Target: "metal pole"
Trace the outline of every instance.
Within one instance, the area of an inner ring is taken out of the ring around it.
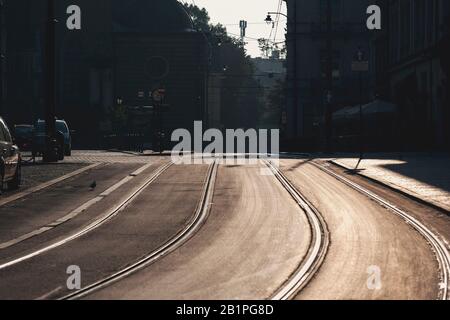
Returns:
[[[294,75],[293,73],[294,79],[293,84],[294,102],[294,133],[295,131],[294,137],[297,138],[299,134],[299,121],[304,121],[302,114],[300,120],[298,116],[299,114],[298,110],[299,106],[298,87],[298,79],[297,46],[297,1],[294,1],[294,17],[292,22],[293,26],[293,43],[294,49],[293,47],[294,67]],[[303,125],[300,126],[303,128]]]
[[[360,92],[359,97],[360,101],[359,103],[360,123],[360,161],[362,160],[364,153],[364,147],[363,149],[364,142],[363,133],[364,135],[363,128],[363,97],[362,99],[363,93],[362,76],[362,72],[359,72],[359,82]]]
[[[4,31],[4,21],[3,17],[4,13],[4,0],[0,0],[0,116],[4,112],[3,107],[4,109],[3,102],[3,98],[4,76],[3,65],[4,63],[4,50],[3,45],[4,39],[3,35]]]
[[[430,83],[429,87],[430,93],[430,99],[429,126],[429,132],[428,136],[430,140],[428,145],[432,150],[436,144],[436,136],[433,129],[434,103],[434,87],[433,66],[433,56],[434,55],[430,54],[429,59],[429,63]]]
[[[159,128],[158,139],[158,149],[160,154],[162,154],[163,150],[162,149],[162,144],[163,126],[163,122],[161,106],[161,102],[159,102],[157,103],[158,107],[157,106],[158,114],[158,119],[159,125],[158,123]]]
[[[45,37],[45,48],[46,84],[45,106],[46,134],[46,144],[43,159],[44,162],[53,162],[57,161],[56,146],[56,140],[55,101],[55,23],[54,0],[47,0],[47,17]]]
[[[331,0],[327,0],[327,35],[326,39],[327,55],[327,87],[328,93],[326,94],[332,96],[333,88],[333,56],[332,29],[332,4]],[[325,123],[326,121],[326,152],[332,152],[332,104],[331,99],[327,99],[325,112],[326,116]]]

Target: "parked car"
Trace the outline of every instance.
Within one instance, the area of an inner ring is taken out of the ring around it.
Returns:
[[[67,124],[64,120],[56,120],[56,125],[58,152],[58,156],[59,160],[63,160],[65,156],[71,156],[72,150],[72,140],[71,133]],[[33,156],[41,154],[45,151],[46,131],[46,124],[45,120],[38,120],[36,123],[35,128],[33,144]]]
[[[16,125],[14,131],[14,136],[16,145],[18,146],[21,151],[22,152],[27,151],[31,152],[33,147],[34,126],[30,125]]]
[[[0,116],[0,192],[3,191],[4,183],[7,183],[8,189],[15,189],[19,188],[21,181],[21,157],[20,152],[18,146],[14,144],[11,134],[4,120]]]

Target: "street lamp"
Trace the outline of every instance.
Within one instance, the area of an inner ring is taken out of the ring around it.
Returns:
[[[292,22],[290,18],[285,14],[281,12],[269,12],[268,11],[267,16],[265,20],[268,24],[269,23],[273,22],[273,20],[271,16],[272,14],[275,15],[280,15],[284,17],[289,21],[287,22]]]
[[[294,120],[293,123],[294,138],[296,138],[298,134],[298,121],[299,123],[298,114],[298,105],[299,99],[298,94],[297,57],[297,2],[294,0],[293,5],[294,18],[292,19],[287,15],[281,12],[268,12],[265,21],[268,24],[273,23],[272,15],[280,15],[286,18],[289,26],[290,24],[294,29],[288,33],[288,37],[292,39],[293,45],[292,55],[293,63],[293,79],[292,93],[294,101],[293,115],[292,116]],[[291,34],[293,37],[291,38]],[[302,119],[303,122],[303,116]]]
[[[326,5],[326,50],[327,54],[326,73],[326,82],[327,90],[332,93],[333,91],[333,31],[333,21],[332,0],[327,0]],[[331,100],[326,106],[325,117],[325,128],[326,152],[332,152],[332,140],[333,132],[332,128],[333,124],[333,105]]]
[[[56,119],[55,115],[56,111],[55,100],[55,42],[55,23],[57,22],[55,19],[55,4],[54,0],[47,0],[47,19],[46,23],[45,46],[46,83],[45,115],[46,121],[46,146],[43,155],[43,162],[56,162],[58,159],[58,142],[56,136]]]

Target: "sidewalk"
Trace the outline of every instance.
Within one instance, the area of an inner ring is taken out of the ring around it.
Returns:
[[[399,154],[391,153],[393,154],[367,154],[358,167],[359,174],[378,181],[387,185],[395,189],[432,204],[450,212],[450,154],[403,154],[400,161]],[[332,159],[333,162],[348,169],[355,169],[359,159],[354,155],[344,155],[341,157]]]

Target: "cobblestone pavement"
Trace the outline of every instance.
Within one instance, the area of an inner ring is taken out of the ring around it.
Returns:
[[[22,181],[20,189],[13,191],[6,191],[6,194],[10,195],[38,185],[52,180],[65,175],[82,168],[88,165],[88,163],[69,163],[47,164],[37,163],[35,164],[24,164],[22,167]]]
[[[155,156],[147,154],[145,155],[129,152],[110,151],[92,150],[74,150],[71,157],[65,157],[64,161],[57,163],[60,164],[99,163],[147,163],[156,161],[162,157],[158,156]],[[36,162],[38,162],[42,159],[38,158]],[[25,155],[25,159],[27,159],[27,155]]]
[[[143,156],[138,154],[117,152],[97,151],[73,151],[72,156],[70,157],[66,157],[64,161],[52,164],[46,164],[42,163],[40,158],[37,159],[35,163],[31,162],[29,155],[23,154],[24,160],[22,168],[22,184],[20,189],[16,191],[6,191],[7,196],[52,180],[70,173],[94,163],[150,163],[156,161],[161,158],[158,156]]]
[[[450,155],[443,154],[437,155],[413,154],[405,155],[400,158],[397,154],[383,154],[379,155],[369,155],[359,164],[360,174],[374,179],[414,196],[450,211]],[[349,169],[354,169],[358,163],[358,159],[353,157],[341,157],[343,158],[333,159],[333,161]]]
[[[72,156],[65,159],[63,163],[96,163],[100,162],[107,163],[148,163],[157,161],[161,157],[157,156],[148,156],[142,155],[135,153],[117,152],[99,151],[73,151]]]

